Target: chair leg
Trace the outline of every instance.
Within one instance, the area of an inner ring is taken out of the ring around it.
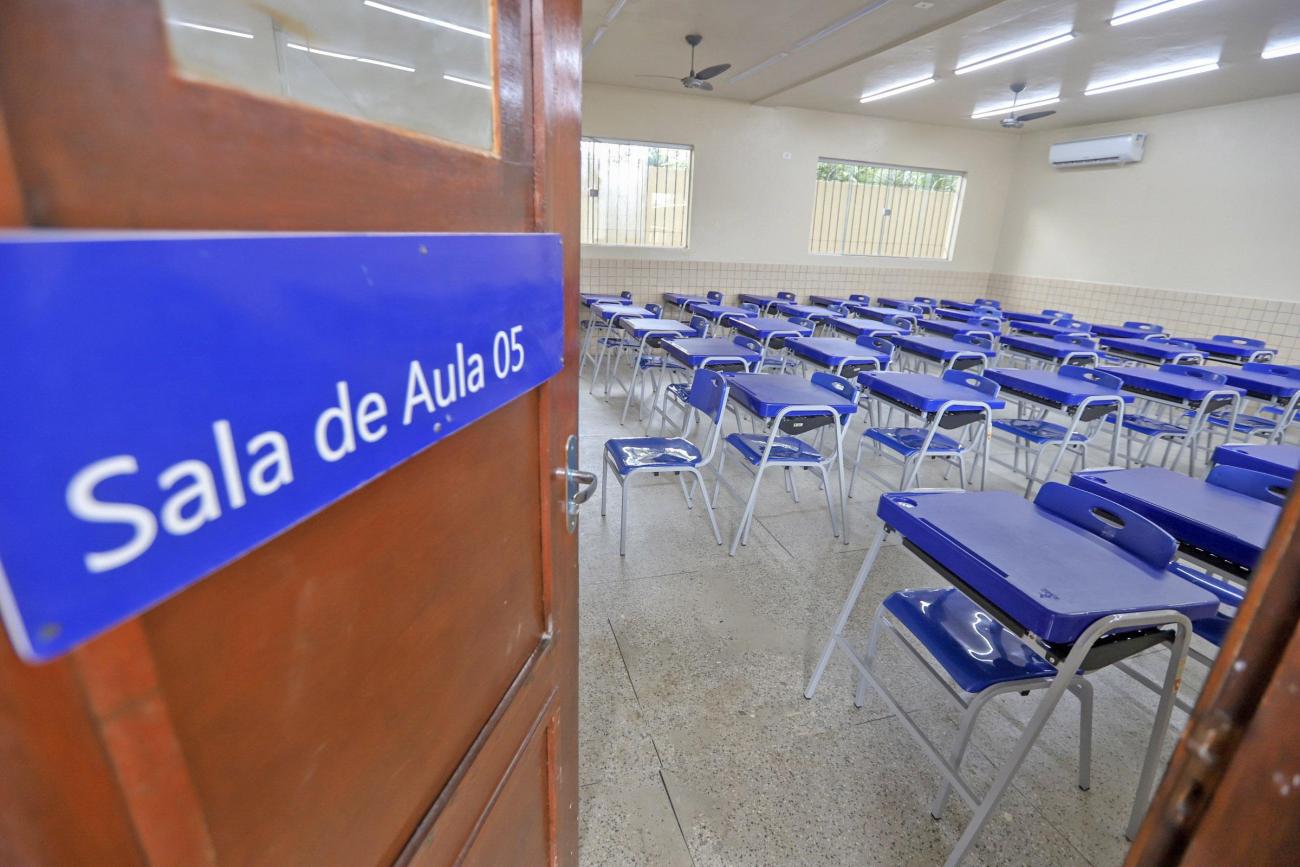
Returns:
[[[691,493],[687,488],[685,478],[683,474],[679,472],[674,474],[676,477],[683,494],[688,509],[693,509],[693,505]]]
[[[823,483],[822,485],[824,492],[831,524],[832,533],[834,537],[838,538],[840,534],[836,521],[835,510],[832,500],[830,483],[824,466],[818,465],[817,470],[820,474]]]
[[[601,498],[601,503],[600,514],[602,518],[606,516],[607,477],[609,467],[608,458],[606,455],[606,459],[602,461]]]
[[[1078,778],[1078,787],[1083,791],[1088,791],[1090,787],[1091,746],[1093,722],[1093,685],[1082,677],[1076,677],[1070,688],[1080,703],[1079,759]]]
[[[631,475],[621,479],[621,501],[620,530],[620,556],[625,556],[626,542],[626,534],[630,484]]]
[[[756,470],[750,494],[736,531],[730,550],[729,555],[734,556],[742,541],[742,537],[747,537],[749,525],[755,507],[762,475],[766,467],[766,461],[760,463]]]
[[[959,729],[949,754],[949,762],[954,772],[959,772],[965,755],[977,716],[989,699],[997,693],[990,691],[986,691],[975,696],[963,711],[959,724]],[[935,819],[941,819],[952,787],[948,780],[944,779],[930,806],[930,814]]]
[[[839,614],[804,693],[805,699],[812,699],[832,656],[837,643],[841,640],[842,634],[870,574],[888,531],[886,527],[882,526],[865,558]]]
[[[706,507],[706,512],[710,521],[711,527],[717,544],[721,545],[723,541],[720,532],[714,512],[713,504],[710,500],[704,478],[698,469],[693,469],[690,471],[698,482],[700,491]]]

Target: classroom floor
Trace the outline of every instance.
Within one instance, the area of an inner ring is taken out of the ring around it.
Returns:
[[[583,865],[941,865],[971,814],[954,795],[941,822],[930,818],[927,806],[941,778],[873,691],[862,709],[854,708],[849,665],[837,656],[812,701],[801,693],[878,525],[873,508],[881,489],[862,477],[849,507],[850,545],[831,537],[824,499],[809,473],[800,480],[801,504],[793,502],[774,473],[760,498],[749,544],[733,558],[714,541],[701,506],[689,512],[673,477],[638,478],[632,491],[627,558],[618,555],[619,488],[612,478],[607,518],[600,518],[598,497],[583,509],[580,534],[580,860]],[[1112,669],[1091,676],[1096,694],[1091,790],[1077,789],[1078,703],[1065,697],[965,863],[973,865],[1118,865],[1126,854],[1124,827],[1157,700],[1144,688]],[[881,657],[886,681],[936,741],[949,742],[959,709],[901,650],[886,643]],[[998,698],[981,717],[965,768],[981,794],[1039,698],[1033,694]],[[849,630],[861,638],[878,601],[897,588],[943,586],[943,580],[895,542],[884,549]],[[599,473],[604,440],[643,433],[640,423],[617,424],[621,399],[607,404],[587,395],[584,380],[580,410],[581,466]],[[741,507],[724,496],[717,515],[727,545]],[[1023,491],[1023,481],[991,464],[988,487]],[[1201,682],[1204,669],[1189,661],[1183,695]],[[1163,670],[1164,650],[1137,661],[1149,673]],[[728,477],[748,491],[748,473],[730,460]],[[1165,755],[1186,718],[1176,709]],[[846,440],[855,444],[863,422],[857,418]],[[938,474],[929,469],[922,483],[941,484]],[[878,468],[889,479],[897,476],[890,463]]]

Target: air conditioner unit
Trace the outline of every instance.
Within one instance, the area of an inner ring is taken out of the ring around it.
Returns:
[[[1134,133],[1058,143],[1050,146],[1050,161],[1052,166],[1065,167],[1122,164],[1137,162],[1142,159],[1146,134]]]

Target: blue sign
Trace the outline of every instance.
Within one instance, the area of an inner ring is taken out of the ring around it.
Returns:
[[[562,369],[562,240],[556,235],[304,235],[23,233],[0,240],[0,394],[5,411],[0,430],[0,611],[16,648],[26,660],[46,660],[161,601],[275,536],[408,458],[542,383]]]

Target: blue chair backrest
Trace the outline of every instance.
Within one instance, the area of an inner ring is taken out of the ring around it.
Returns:
[[[1245,347],[1266,348],[1266,343],[1262,340],[1240,336],[1226,335],[1214,335],[1213,339],[1217,341],[1222,341]]]
[[[795,293],[787,291],[777,291],[776,297],[784,301],[793,302],[797,300]]]
[[[1225,375],[1196,365],[1163,364],[1158,369],[1163,373],[1185,376],[1198,379],[1215,384],[1225,384],[1227,380]]]
[[[645,308],[652,313],[653,318],[661,318],[662,314],[662,305],[655,303],[646,303]]]
[[[633,297],[631,291],[625,291],[620,292],[620,297],[625,300],[631,301]]]
[[[812,373],[811,379],[812,383],[833,391],[848,402],[857,404],[858,389],[846,378],[822,371]]]
[[[992,341],[985,336],[971,333],[954,333],[952,339],[958,342],[965,343],[987,349],[992,349]]]
[[[710,417],[715,424],[719,422],[726,403],[728,386],[727,380],[720,372],[708,370],[696,370],[687,397],[687,403]]]
[[[913,322],[912,318],[894,315],[890,315],[883,318],[882,323],[897,328],[904,333],[908,333],[912,332]]]
[[[987,317],[982,317],[967,324],[977,327],[989,329],[995,331],[1000,331],[1001,324],[1001,320],[997,318]]]
[[[806,317],[800,316],[788,316],[788,322],[793,325],[801,327],[813,327],[812,321]]]
[[[1138,321],[1127,321],[1123,323],[1123,327],[1149,332],[1158,332],[1163,331],[1163,327],[1157,324]]]
[[[843,317],[848,316],[849,312],[847,307],[842,304],[833,304],[828,306],[828,311],[838,317]]]
[[[753,352],[761,353],[762,349],[761,345],[756,339],[741,335],[737,335],[733,337],[733,343],[737,345]]]
[[[723,293],[716,290],[711,290],[706,292],[706,296],[710,303],[719,304],[723,301]]]
[[[1173,537],[1148,519],[1125,507],[1089,491],[1055,482],[1048,482],[1041,488],[1034,501],[1035,505],[1061,519],[1103,538],[1118,546],[1152,567],[1165,568],[1171,563],[1177,551],[1177,544]]]
[[[1186,341],[1159,335],[1151,335],[1142,339],[1154,343],[1183,348],[1195,349],[1194,345]]]
[[[708,319],[699,315],[693,315],[689,322],[689,326],[696,331],[697,335],[702,335],[707,332],[710,324]]]
[[[1097,349],[1097,342],[1084,334],[1078,334],[1067,333],[1052,336],[1055,341],[1072,345],[1076,345],[1091,349]]]
[[[914,296],[914,301],[923,303],[933,307],[938,306],[938,299],[932,297],[922,296]]]
[[[1290,378],[1300,378],[1300,367],[1262,362],[1249,362],[1242,365],[1242,371],[1252,372]]]
[[[1042,315],[1057,318],[1071,319],[1073,315],[1069,311],[1050,309],[1045,309],[1041,311]]]
[[[969,372],[950,369],[944,372],[942,378],[946,381],[965,386],[979,391],[989,397],[995,397],[1001,388],[997,383],[987,377]]]
[[[972,313],[1000,317],[1001,311],[997,308],[986,305],[976,304],[971,310]]]
[[[1080,320],[1076,320],[1071,317],[1061,317],[1052,321],[1051,325],[1085,332],[1091,330],[1091,324]]]
[[[868,295],[860,293],[850,293],[849,298],[850,301],[869,305],[870,299]]]
[[[1072,378],[1091,382],[1099,387],[1111,389],[1117,392],[1121,389],[1122,381],[1118,376],[1091,368],[1077,365],[1064,365],[1057,371],[1059,375],[1065,378]]]
[[[981,305],[991,307],[997,309],[1001,309],[1001,302],[995,299],[983,298],[976,298],[974,303],[977,305]]]
[[[887,340],[880,337],[867,334],[864,334],[857,337],[856,344],[885,354],[892,360],[894,345]]]
[[[741,308],[756,316],[760,314],[760,306],[751,302],[746,302],[741,305]]]
[[[1292,480],[1271,474],[1229,465],[1219,465],[1212,468],[1206,479],[1208,484],[1235,491],[1259,500],[1279,505],[1284,503],[1292,485]]]

